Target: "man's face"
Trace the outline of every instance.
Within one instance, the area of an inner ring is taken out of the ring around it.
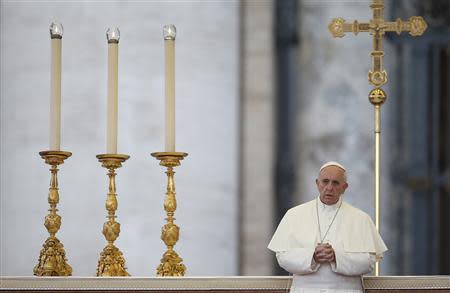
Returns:
[[[331,205],[336,203],[339,199],[341,195],[345,191],[348,186],[347,182],[345,182],[344,171],[340,168],[336,166],[328,166],[321,171],[317,180],[316,178],[316,184],[320,195],[320,199],[324,204]]]

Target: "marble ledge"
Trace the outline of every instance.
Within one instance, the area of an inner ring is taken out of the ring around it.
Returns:
[[[110,289],[129,290],[165,290],[169,291],[174,290],[277,290],[287,290],[290,286],[291,278],[287,277],[236,277],[231,277],[0,277],[0,290],[95,290],[106,290]]]
[[[253,277],[241,276],[219,277],[5,277],[0,277],[0,290],[106,290],[110,289],[119,290],[150,290],[157,291],[226,290],[243,291],[247,290],[274,291],[283,291],[288,292],[292,281],[292,277],[284,276],[257,276]],[[422,289],[450,289],[450,276],[442,276],[365,276],[363,279],[364,289],[369,290]]]

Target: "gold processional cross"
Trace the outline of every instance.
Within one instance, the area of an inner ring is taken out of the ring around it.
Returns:
[[[386,93],[381,88],[387,81],[387,74],[383,67],[382,62],[384,54],[382,45],[383,35],[387,32],[395,32],[399,35],[403,32],[408,32],[412,37],[421,36],[427,28],[425,20],[420,16],[411,16],[408,21],[403,21],[399,18],[395,21],[385,21],[383,17],[384,4],[382,0],[373,0],[370,6],[373,12],[373,18],[368,22],[364,23],[360,23],[356,20],[352,23],[348,23],[342,18],[334,18],[329,25],[328,28],[333,37],[343,37],[346,32],[353,32],[355,36],[360,32],[368,32],[373,36],[372,67],[368,74],[368,80],[374,87],[369,94],[369,99],[375,108],[375,164],[374,168],[375,178],[375,190],[374,194],[375,206],[375,224],[378,231],[380,230],[380,146],[381,124],[381,106],[385,101],[387,97]],[[379,276],[379,263],[377,262],[375,268],[375,275]]]

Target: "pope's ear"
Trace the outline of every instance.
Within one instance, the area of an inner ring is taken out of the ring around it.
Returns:
[[[347,182],[345,182],[343,188],[344,192],[348,187],[349,186]]]

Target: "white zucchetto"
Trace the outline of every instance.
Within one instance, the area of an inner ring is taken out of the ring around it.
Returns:
[[[320,167],[319,173],[320,172],[325,168],[329,166],[336,166],[344,170],[345,172],[346,170],[346,168],[341,164],[337,162],[333,161],[328,161],[330,162],[327,162],[323,165]]]

